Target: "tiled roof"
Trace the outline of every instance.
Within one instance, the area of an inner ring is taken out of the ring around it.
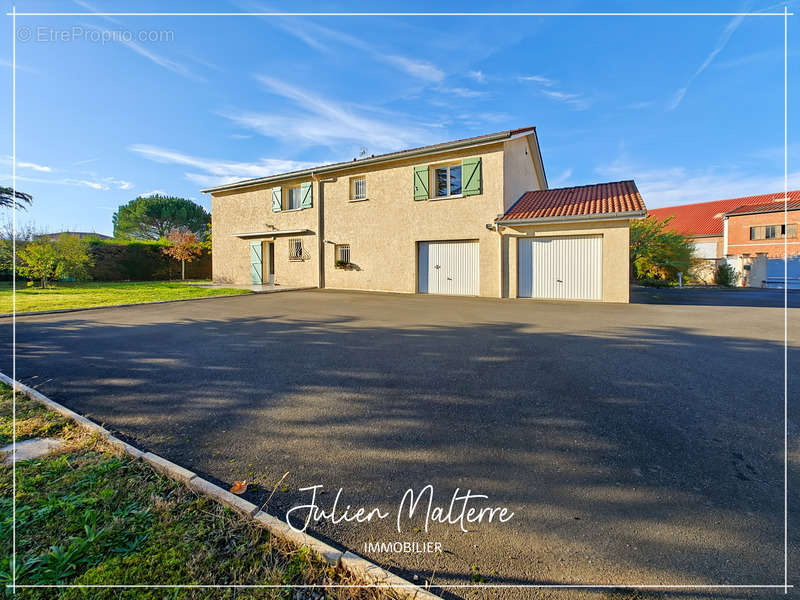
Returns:
[[[790,200],[787,202],[775,200],[769,203],[754,205],[746,205],[725,213],[729,215],[737,215],[757,213],[764,213],[783,212],[785,208],[790,211],[796,210],[800,210],[800,191],[794,193],[798,198],[793,200],[791,195],[789,195]]]
[[[723,215],[744,206],[771,204],[775,198],[783,198],[783,192],[770,194],[766,194],[676,206],[648,210],[648,214],[662,220],[672,216],[673,218],[668,225],[669,228],[684,235],[723,235]],[[790,200],[800,200],[800,190],[788,192]]]
[[[641,212],[646,210],[644,202],[633,180],[526,192],[517,202],[508,209],[498,222],[506,221],[594,215]]]
[[[444,142],[415,148],[398,151],[335,163],[323,164],[309,169],[270,175],[264,177],[239,181],[202,190],[202,193],[208,193],[227,190],[255,185],[295,176],[299,177],[314,172],[327,172],[350,167],[362,163],[373,163],[397,159],[409,154],[424,154],[478,144],[504,140],[520,134],[527,134],[536,132],[534,126],[525,127]]]

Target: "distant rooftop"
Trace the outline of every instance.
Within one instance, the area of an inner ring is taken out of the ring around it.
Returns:
[[[674,217],[667,227],[683,235],[723,235],[723,218],[725,214],[747,206],[764,205],[774,205],[777,200],[782,207],[784,192],[778,192],[771,194],[764,194],[668,207],[648,210],[648,214],[662,220],[668,217]],[[800,201],[800,190],[787,192],[791,201]]]

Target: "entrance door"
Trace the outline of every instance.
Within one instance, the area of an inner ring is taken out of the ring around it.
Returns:
[[[266,242],[265,244],[267,250],[265,254],[266,258],[267,274],[268,274],[267,281],[268,284],[275,284],[275,263],[274,246],[274,242]]]
[[[250,270],[251,284],[258,285],[263,283],[262,275],[263,273],[262,244],[261,240],[256,242],[250,242]]]
[[[569,237],[549,237],[521,238],[518,242],[518,297],[579,300],[602,300],[602,236],[571,236]]]

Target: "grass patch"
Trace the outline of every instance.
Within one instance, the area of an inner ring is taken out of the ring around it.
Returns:
[[[293,548],[236,513],[158,474],[146,464],[116,452],[101,440],[18,393],[18,423],[26,436],[58,435],[69,440],[67,451],[17,463],[17,584],[274,584],[326,584],[355,583],[345,571],[330,567],[305,548]],[[294,599],[296,590],[281,587],[272,589],[33,589],[17,589],[17,597],[27,599],[120,599],[271,598]],[[0,582],[4,589],[11,576],[12,468],[3,464],[0,470]],[[303,597],[345,600],[389,598],[385,590],[332,588],[309,590]],[[10,388],[0,385],[0,419],[4,436],[10,428]]]
[[[58,282],[45,289],[34,287],[18,286],[16,294],[16,312],[22,312],[77,308],[192,298],[248,293],[247,290],[228,288],[213,288],[201,287],[190,283],[156,281],[148,282]],[[12,287],[10,282],[3,282],[0,286],[0,313],[12,313]]]

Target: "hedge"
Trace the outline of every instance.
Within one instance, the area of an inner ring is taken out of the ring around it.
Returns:
[[[139,281],[180,279],[181,267],[179,262],[162,254],[163,243],[134,242],[122,243],[92,242],[90,250],[94,259],[94,266],[90,271],[92,279],[100,281]],[[193,261],[186,263],[186,279],[211,279],[211,255],[204,251],[202,255]]]

